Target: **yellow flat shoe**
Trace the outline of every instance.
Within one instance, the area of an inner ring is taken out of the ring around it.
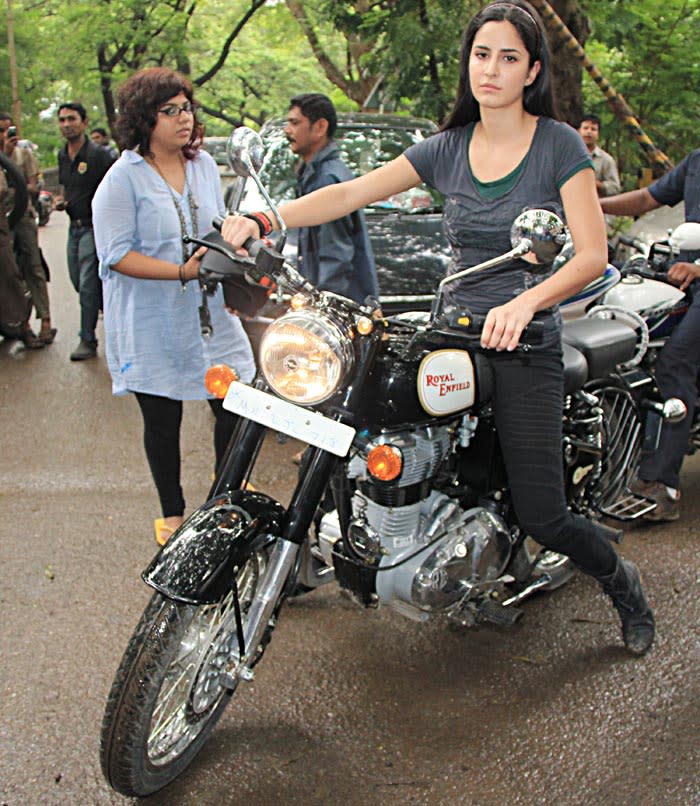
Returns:
[[[175,531],[176,529],[166,524],[164,518],[158,518],[154,520],[155,538],[157,545],[164,546]]]

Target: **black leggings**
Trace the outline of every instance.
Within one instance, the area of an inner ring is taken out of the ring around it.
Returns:
[[[616,569],[617,554],[601,529],[593,522],[581,516],[571,514],[567,508],[565,496],[562,453],[563,370],[560,350],[556,347],[527,353],[486,353],[495,375],[494,404],[496,424],[516,514],[521,528],[542,545],[568,556],[585,572],[596,577],[608,575]]]
[[[144,425],[144,448],[160,500],[163,517],[184,515],[185,505],[180,479],[181,469],[180,442],[180,428],[182,419],[183,403],[178,400],[137,392],[135,394],[142,413]],[[207,401],[215,415],[214,443],[216,455],[216,468],[218,469],[223,458],[237,420],[237,416],[224,409],[221,400],[215,399]]]

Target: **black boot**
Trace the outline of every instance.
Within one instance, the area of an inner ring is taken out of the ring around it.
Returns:
[[[598,578],[602,585],[604,591],[611,599],[621,618],[623,639],[627,649],[634,654],[641,655],[647,652],[651,646],[655,635],[655,622],[653,614],[642,589],[639,571],[633,563],[619,558],[615,571],[610,575]]]

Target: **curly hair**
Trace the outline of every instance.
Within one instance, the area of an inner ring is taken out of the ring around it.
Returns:
[[[142,70],[130,77],[120,89],[117,98],[119,114],[115,127],[116,137],[121,148],[136,149],[144,156],[151,156],[150,143],[152,133],[156,125],[158,110],[162,105],[175,96],[182,93],[194,104],[193,89],[191,82],[183,75],[171,69],[163,67],[155,67]],[[195,105],[193,130],[189,141],[183,147],[183,156],[187,159],[192,159],[200,148],[204,134],[204,126],[197,118]]]

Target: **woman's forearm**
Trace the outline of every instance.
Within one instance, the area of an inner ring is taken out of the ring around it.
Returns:
[[[400,156],[391,162],[368,173],[351,180],[327,186],[286,204],[280,207],[280,214],[288,227],[315,226],[341,218],[372,203],[389,197],[419,184],[421,179],[407,158]]]
[[[135,251],[129,251],[122,259],[112,266],[113,270],[129,276],[144,279],[169,280],[189,280],[197,277],[198,267],[191,259],[184,266],[181,272],[180,264],[144,255]]]
[[[579,291],[602,274],[607,262],[607,254],[601,250],[586,250],[573,258],[550,277],[519,295],[519,298],[528,303],[536,311],[544,310],[563,301]]]

